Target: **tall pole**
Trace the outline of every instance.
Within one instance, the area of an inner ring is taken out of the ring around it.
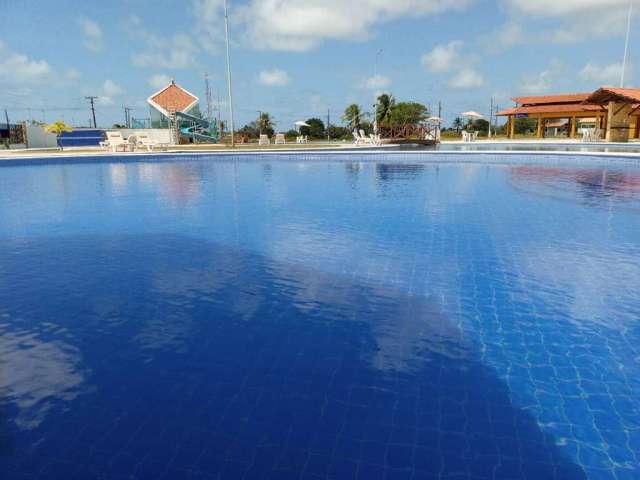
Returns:
[[[330,126],[330,109],[328,109],[327,112],[327,122],[326,126],[327,140],[330,140],[329,128]]]
[[[92,113],[93,123],[93,127],[97,129],[94,101],[99,97],[95,96],[85,96],[85,99],[89,100]]]
[[[258,120],[259,134],[262,135],[262,111],[257,111],[258,115],[259,113]]]
[[[10,130],[10,123],[8,113],[6,107],[4,110],[6,123],[7,127],[7,130]]]
[[[375,98],[375,91],[374,93],[374,134],[378,134],[378,124],[377,119],[378,109],[378,105],[377,98]],[[377,76],[378,74],[378,63],[379,57],[383,51],[383,49],[379,49],[376,53],[375,59],[374,80]]]
[[[492,124],[494,108],[493,104],[494,100],[493,96],[491,97],[490,114],[489,124],[488,133],[488,138],[491,138],[492,134],[491,126]]]
[[[211,91],[209,83],[209,77],[207,72],[204,76],[205,80],[205,91],[207,107],[207,119],[209,123],[210,124],[211,124],[212,118],[212,98]]]
[[[226,50],[227,70],[227,80],[228,86],[229,104],[230,124],[231,142],[231,146],[234,146],[234,124],[233,101],[232,91],[231,70],[230,61],[229,40],[228,19],[228,15],[227,0],[224,0],[224,15],[225,37]]]
[[[630,36],[632,14],[633,0],[629,0],[629,7],[628,14],[626,35],[625,40],[624,53],[622,67],[620,86],[622,88],[624,88],[626,66],[628,53],[628,48]]]

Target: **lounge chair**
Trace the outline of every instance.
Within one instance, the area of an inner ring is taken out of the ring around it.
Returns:
[[[129,146],[129,142],[123,138],[121,132],[117,131],[107,131],[106,134],[107,139],[103,142],[100,142],[100,146],[106,150],[108,149],[115,153],[119,148],[122,148],[122,151],[127,151]]]
[[[145,148],[150,152],[155,148],[156,142],[151,139],[148,134],[144,132],[141,132],[136,135],[136,141],[135,145],[138,147]]]
[[[597,142],[598,142],[602,141],[603,135],[603,129],[599,128],[595,128],[593,131],[592,136],[592,141]]]
[[[277,144],[285,144],[286,142],[285,135],[281,133],[276,134],[276,135],[274,143]]]
[[[259,136],[259,140],[258,144],[261,145],[268,145],[270,144],[270,140],[267,134],[262,134]]]

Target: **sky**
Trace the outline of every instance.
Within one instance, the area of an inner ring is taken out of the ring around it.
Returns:
[[[441,101],[444,121],[449,124],[460,112],[474,110],[488,116],[492,98],[499,107],[512,106],[512,96],[591,91],[602,85],[620,85],[629,0],[228,0],[235,119],[236,129],[256,118],[259,110],[271,113],[278,130],[289,130],[297,120],[318,117],[338,124],[345,107],[354,102],[370,113],[377,93],[391,92],[398,101],[416,101],[427,104],[435,115]],[[50,122],[59,119],[76,126],[89,125],[90,110],[86,95],[98,96],[96,107],[98,127],[124,122],[124,106],[131,107],[133,118],[148,118],[147,98],[172,79],[201,99],[201,109],[206,110],[204,75],[208,72],[214,101],[224,120],[229,116],[222,0],[111,0],[107,2],[11,0],[0,0],[0,109],[7,109],[11,121],[35,119]],[[635,14],[633,18],[625,86],[640,86],[640,0],[634,0]]]

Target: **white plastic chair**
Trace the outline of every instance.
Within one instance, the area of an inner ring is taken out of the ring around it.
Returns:
[[[107,139],[103,142],[100,142],[100,146],[104,149],[109,149],[113,152],[115,152],[121,147],[123,151],[127,151],[128,145],[129,147],[129,142],[123,138],[121,132],[117,131],[107,131],[106,134]]]
[[[270,140],[267,134],[262,134],[259,136],[259,140],[258,144],[261,145],[268,145],[270,144]]]
[[[285,136],[284,134],[280,133],[276,134],[276,135],[274,143],[277,144],[284,144],[286,143]]]

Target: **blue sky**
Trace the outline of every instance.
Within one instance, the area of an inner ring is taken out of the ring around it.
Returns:
[[[590,91],[601,85],[619,85],[629,0],[229,0],[236,127],[256,118],[258,110],[271,112],[280,131],[290,129],[294,121],[315,116],[325,118],[329,109],[334,123],[349,103],[355,102],[370,112],[376,93],[389,91],[399,100],[417,100],[436,109],[438,100],[443,103],[443,116],[448,123],[461,111],[475,110],[488,115],[492,95],[500,106],[509,106],[513,95]],[[223,119],[228,114],[221,0],[145,1],[139,0],[28,2],[2,1],[0,21],[0,108],[7,108],[11,121],[31,118],[49,121],[59,118],[78,125],[88,124],[89,110],[84,95],[99,95],[97,110],[99,127],[124,122],[123,104],[133,107],[133,117],[148,117],[146,98],[171,78],[204,100],[204,73],[208,71],[215,99],[219,91]],[[640,54],[640,2],[636,0],[626,86],[638,86]]]

